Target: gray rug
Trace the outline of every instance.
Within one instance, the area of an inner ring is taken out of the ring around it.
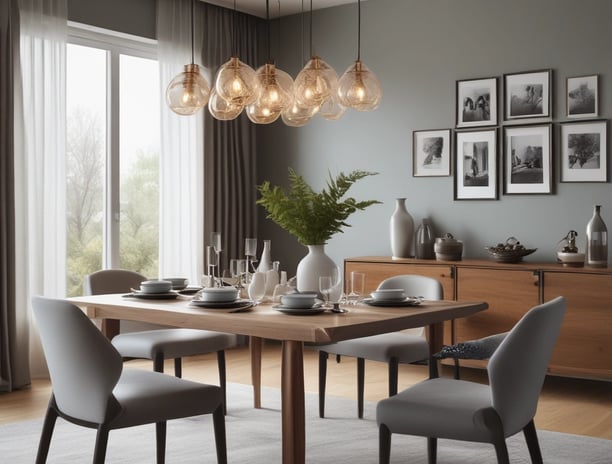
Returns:
[[[375,420],[375,403],[366,403],[364,420],[356,419],[356,402],[343,398],[327,397],[326,419],[318,419],[317,396],[309,394],[306,399],[307,435],[307,462],[311,464],[327,463],[340,464],[377,464],[377,447],[378,435]],[[266,407],[260,410],[253,410],[251,388],[244,385],[228,384],[228,414],[226,419],[229,463],[268,464],[281,463],[280,434],[280,391],[263,388],[262,404]],[[193,419],[170,421],[168,427],[167,464],[216,463],[211,417],[199,417]],[[612,464],[612,441],[588,437],[543,431],[538,431],[545,464]],[[144,426],[135,428],[111,431],[107,457],[108,464],[154,463],[154,426]],[[96,431],[72,425],[59,418],[52,442],[48,464],[81,464],[91,461]],[[0,426],[0,462],[9,464],[30,464],[34,462],[42,421],[36,420]],[[438,464],[487,464],[496,462],[493,446],[440,439]],[[426,464],[426,442],[423,438],[394,435],[392,445],[392,463]],[[511,462],[515,464],[530,463],[522,433],[508,440]]]

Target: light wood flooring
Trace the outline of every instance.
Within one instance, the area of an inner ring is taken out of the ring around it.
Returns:
[[[544,386],[535,420],[536,428],[612,439],[612,383],[555,377],[548,377]],[[7,394],[0,394],[0,424],[42,417],[49,398],[50,385],[48,380],[34,380],[30,388]],[[330,356],[327,384],[327,394],[355,399],[356,395],[356,364],[353,358],[343,358],[339,365]],[[183,377],[210,383],[218,383],[218,378],[215,355],[204,355],[185,359]],[[377,401],[387,396],[387,371],[385,363],[366,362],[366,378],[365,395],[367,401]],[[250,384],[250,363],[248,349],[241,347],[227,351],[227,382]],[[280,389],[280,345],[269,342],[265,344],[262,366],[262,385]],[[304,355],[305,387],[307,392],[316,393],[318,388],[318,352],[307,347]],[[399,390],[426,378],[428,369],[424,366],[400,365]],[[462,379],[486,382],[484,371],[462,368]],[[152,363],[145,361],[130,361],[128,365],[150,369]],[[451,368],[443,366],[442,375],[452,376]],[[169,361],[166,366],[167,372],[172,372],[172,365]]]

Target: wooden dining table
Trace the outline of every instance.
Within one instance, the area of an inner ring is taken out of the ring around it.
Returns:
[[[313,315],[296,315],[281,313],[270,304],[259,304],[247,312],[230,313],[218,310],[190,306],[189,299],[162,300],[140,299],[119,294],[72,297],[67,299],[85,310],[90,319],[102,319],[102,329],[109,338],[118,332],[118,320],[140,321],[178,327],[196,328],[250,336],[252,377],[255,407],[260,407],[260,382],[262,342],[265,338],[282,341],[281,376],[282,453],[282,464],[304,464],[306,451],[304,373],[303,357],[304,343],[321,344],[424,326],[428,328],[428,338],[432,352],[436,352],[442,347],[443,321],[465,317],[486,309],[488,305],[484,302],[440,301],[424,301],[421,305],[405,307],[373,307],[363,304],[349,307],[349,312],[340,314],[327,311]]]

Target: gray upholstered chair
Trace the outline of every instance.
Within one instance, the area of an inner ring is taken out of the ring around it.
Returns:
[[[549,362],[559,333],[567,303],[562,296],[529,310],[506,336],[488,362],[489,385],[446,378],[437,378],[426,380],[390,398],[380,401],[377,406],[377,422],[379,426],[379,447],[380,464],[389,464],[391,435],[395,433],[427,437],[429,464],[436,464],[438,438],[487,443],[494,444],[498,464],[509,464],[509,457],[505,439],[523,430],[532,462],[543,463],[533,419]]]
[[[159,328],[159,329],[122,333],[113,338],[112,343],[125,359],[152,359],[155,372],[164,372],[164,359],[174,359],[175,377],[182,377],[182,357],[216,352],[217,356],[220,384],[225,396],[226,384],[225,349],[236,346],[238,342],[237,335],[205,330],[181,328]],[[89,295],[129,292],[131,288],[138,288],[140,284],[146,277],[133,271],[118,269],[107,269],[98,271],[86,276],[84,290]]]
[[[357,357],[358,411],[358,417],[363,418],[364,379],[365,371],[365,359],[388,363],[388,382],[389,396],[396,395],[398,387],[398,363],[412,363],[420,361],[427,361],[430,355],[428,341],[420,334],[396,332],[348,340],[317,347],[319,351],[319,417],[324,418],[326,378],[328,354]],[[403,288],[408,296],[422,296],[426,299],[433,300],[443,299],[443,287],[438,280],[428,277],[417,275],[400,275],[386,279],[379,285],[377,289]]]
[[[52,394],[45,417],[36,460],[37,464],[45,464],[57,416],[76,424],[97,429],[93,464],[104,463],[110,430],[152,423],[156,423],[157,463],[163,464],[165,459],[166,421],[174,419],[212,413],[218,463],[227,463],[224,414],[223,410],[224,398],[220,387],[193,382],[162,374],[140,369],[124,369],[121,355],[78,307],[64,300],[34,297],[32,304],[51,378]]]

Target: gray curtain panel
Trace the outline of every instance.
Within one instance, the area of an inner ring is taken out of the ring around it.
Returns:
[[[207,243],[213,230],[222,232],[223,246],[221,269],[227,269],[229,259],[244,257],[244,238],[256,236],[257,227],[256,218],[256,132],[254,124],[250,122],[244,112],[234,121],[223,121],[215,120],[205,107],[204,167],[205,191],[205,213],[204,236]],[[241,60],[255,69],[262,64],[259,47],[264,43],[260,40],[266,29],[266,23],[258,18],[208,4],[197,2],[196,15],[203,15],[202,62],[214,75],[220,66],[228,60],[235,50]]]

